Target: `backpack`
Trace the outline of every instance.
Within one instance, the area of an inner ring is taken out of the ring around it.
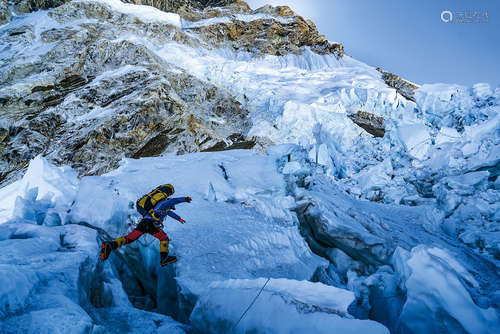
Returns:
[[[147,194],[142,196],[136,203],[136,207],[138,212],[143,216],[148,215],[149,211],[153,209],[157,203],[165,199],[166,199],[174,193],[174,187],[170,184],[166,184],[157,187]]]

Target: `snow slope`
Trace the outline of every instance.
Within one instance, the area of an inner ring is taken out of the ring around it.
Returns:
[[[30,260],[25,266],[20,258],[6,257],[2,264],[9,273],[6,280],[18,282],[20,289],[2,291],[4,322],[10,326],[21,316],[27,317],[47,307],[44,300],[39,300],[40,274],[50,281],[67,271],[109,282],[100,288],[91,288],[86,298],[73,299],[74,308],[90,316],[81,328],[100,328],[116,317],[137,312],[133,305],[167,314],[207,332],[229,332],[251,330],[282,333],[314,328],[320,331],[333,326],[346,333],[363,331],[388,332],[379,324],[354,318],[375,319],[393,330],[423,331],[442,327],[443,315],[470,333],[495,332],[500,326],[498,315],[486,294],[496,292],[498,279],[495,267],[477,255],[471,255],[458,244],[441,239],[439,235],[439,215],[433,207],[423,209],[388,206],[356,200],[345,194],[321,172],[321,168],[308,160],[307,151],[297,146],[285,145],[271,148],[266,157],[251,151],[234,151],[124,160],[121,168],[102,176],[89,176],[76,181],[76,192],[62,199],[47,189],[75,187],[73,174],[67,173],[56,180],[50,178],[65,168],[51,166],[39,156],[31,164],[43,167],[44,172],[26,176],[12,186],[19,191],[12,219],[2,225],[2,250],[11,255],[20,245],[25,255],[30,246],[43,263],[43,270]],[[158,242],[149,236],[123,248],[103,266],[97,259],[98,241],[126,233],[138,215],[129,203],[157,184],[173,181],[176,186],[176,194],[193,196],[193,203],[179,205],[176,211],[188,222],[183,225],[170,219],[165,228],[171,240],[171,251],[181,259],[169,268],[159,268]],[[59,285],[51,287],[50,294],[77,295],[85,291],[85,280],[69,279],[69,288]],[[264,278],[273,278],[244,320],[238,323],[239,317],[264,284]],[[58,262],[60,249],[81,252],[81,262]],[[436,314],[425,322],[419,318],[424,304]],[[66,313],[54,326],[63,326],[75,313]],[[413,255],[425,249],[423,245],[434,245],[427,257]],[[307,232],[318,223],[328,224],[311,235]],[[59,219],[39,219],[50,211]],[[384,318],[375,313],[380,308],[389,310]],[[46,236],[44,242],[32,238],[41,233]],[[264,314],[277,313],[280,317],[263,318]],[[141,320],[154,316],[146,311]],[[371,289],[380,291],[380,295],[367,293]],[[40,196],[29,187],[38,187]]]
[[[447,232],[458,237],[468,245],[479,248],[498,258],[498,224],[500,196],[498,189],[500,154],[500,88],[493,89],[487,84],[479,84],[469,87],[441,84],[423,85],[415,91],[415,102],[410,101],[385,84],[379,72],[374,68],[347,56],[337,59],[332,55],[318,55],[305,48],[302,55],[270,56],[255,56],[249,53],[201,47],[196,48],[172,41],[161,42],[153,37],[137,34],[125,33],[121,38],[146,47],[167,62],[182,69],[198,78],[225,88],[234,94],[251,113],[252,126],[246,134],[270,138],[275,143],[296,143],[309,150],[311,157],[317,156],[321,165],[352,195],[368,200],[407,205],[434,205],[445,212],[443,223]],[[359,110],[384,118],[385,137],[374,138],[353,122],[349,116]],[[471,175],[482,176],[475,184],[466,185]],[[460,179],[452,187],[448,181],[454,178]],[[469,190],[458,190],[463,185]]]
[[[252,312],[239,323],[237,323],[243,309],[238,307],[244,301],[249,304],[265,283],[264,279],[256,280],[232,280],[211,283],[209,290],[201,296],[191,316],[191,321],[195,327],[215,333],[225,332],[238,333],[257,332],[288,333],[296,332],[301,333],[311,332],[318,333],[330,333],[334,327],[336,332],[347,333],[388,333],[388,330],[381,325],[365,320],[355,320],[348,314],[347,309],[354,299],[353,293],[349,291],[322,284],[284,279],[273,279],[267,284],[253,307]]]
[[[211,290],[209,283],[217,281],[231,279],[255,279],[261,277],[274,277],[301,280],[310,279],[318,266],[326,265],[326,261],[313,254],[300,234],[297,218],[288,210],[295,202],[285,191],[286,186],[275,165],[276,155],[265,157],[251,151],[233,151],[218,153],[209,153],[125,161],[119,169],[104,176],[83,178],[79,180],[75,194],[62,199],[55,194],[48,193],[47,189],[57,184],[49,184],[51,175],[58,172],[61,168],[52,167],[40,156],[33,161],[33,166],[43,166],[47,175],[27,175],[16,186],[28,185],[40,188],[39,196],[28,190],[32,197],[21,201],[19,196],[14,213],[15,217],[3,225],[2,229],[27,223],[47,225],[47,220],[37,220],[38,215],[22,208],[31,207],[36,213],[51,211],[61,215],[59,220],[64,226],[44,227],[52,238],[59,238],[61,228],[75,228],[72,224],[84,222],[95,228],[102,228],[116,237],[127,232],[127,215],[138,215],[129,208],[129,202],[159,183],[175,180],[178,196],[187,195],[193,196],[193,203],[178,206],[177,213],[186,219],[187,223],[183,225],[173,221],[168,221],[165,229],[170,236],[172,252],[181,258],[171,269],[159,267],[158,242],[148,235],[140,241],[121,250],[129,266],[141,273],[144,286],[150,285],[150,292],[156,300],[158,310],[180,317],[189,315],[198,297]],[[93,257],[95,267],[98,245],[94,230],[88,229],[90,236],[81,235],[87,246],[87,261]],[[17,237],[10,234],[4,237],[15,248]],[[103,298],[112,298],[114,306],[122,302],[113,294],[113,298],[103,294]],[[49,250],[39,249],[40,257],[49,256]],[[9,291],[4,291],[5,298],[18,298]],[[37,266],[30,265],[29,273],[37,273]],[[17,269],[20,263],[16,260],[8,264]],[[53,206],[55,200],[70,206]],[[22,297],[31,301],[28,295],[31,284]],[[356,322],[351,316],[342,323]],[[333,315],[329,321],[335,324],[337,315]],[[60,177],[61,191],[66,182]],[[122,312],[130,312],[129,308],[123,307]],[[111,289],[122,291],[117,282],[118,286]],[[314,321],[307,316],[303,321]],[[364,326],[370,326],[370,322],[363,322]],[[89,320],[86,328],[94,323]],[[19,305],[19,311],[27,311]],[[66,263],[62,262],[58,266],[64,267]],[[50,270],[58,270],[49,266]]]

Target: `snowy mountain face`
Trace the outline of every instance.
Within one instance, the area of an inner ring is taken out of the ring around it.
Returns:
[[[438,84],[418,86],[380,68],[371,67],[348,56],[340,43],[329,42],[319,35],[315,26],[286,7],[266,6],[252,11],[244,1],[146,0],[0,1],[0,183],[0,333],[385,333],[496,333],[500,331],[500,90],[481,83],[472,87]],[[176,212],[188,222],[182,225],[167,219],[165,229],[178,262],[163,268],[159,266],[158,241],[149,235],[113,253],[107,262],[98,260],[99,243],[127,233],[140,218],[133,204],[142,194],[163,183],[174,183],[177,196],[192,196],[193,203],[178,205]]]

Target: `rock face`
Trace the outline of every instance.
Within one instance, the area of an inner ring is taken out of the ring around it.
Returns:
[[[0,43],[4,45],[0,76],[0,112],[4,115],[0,127],[0,183],[7,183],[16,178],[28,161],[41,152],[54,162],[69,164],[83,174],[100,174],[116,167],[119,160],[125,157],[155,156],[167,152],[179,154],[197,151],[212,151],[240,148],[261,148],[272,141],[261,138],[244,136],[251,124],[248,118],[249,112],[242,107],[242,101],[224,89],[191,76],[183,70],[165,62],[142,43],[123,39],[123,35],[140,35],[144,33],[160,45],[170,42],[177,42],[192,47],[209,49],[223,47],[260,54],[282,55],[289,54],[301,54],[305,47],[319,54],[333,54],[338,58],[343,56],[342,44],[331,44],[319,35],[313,23],[305,20],[286,7],[266,6],[253,11],[242,1],[127,1],[154,6],[162,10],[178,12],[182,21],[142,20],[132,15],[125,15],[105,4],[91,1],[77,2],[40,0],[36,1],[16,1],[11,4],[15,12],[28,12],[56,7],[50,11],[33,13],[38,19],[23,19],[21,24],[0,31]],[[0,18],[5,22],[10,21],[10,10],[5,0],[0,5]]]
[[[14,46],[10,58],[2,60],[2,71],[0,75],[0,111],[7,122],[2,123],[0,154],[3,162],[0,179],[4,179],[12,172],[23,168],[28,160],[42,152],[58,163],[69,163],[84,174],[98,174],[116,167],[119,160],[124,156],[134,157],[153,156],[166,152],[183,153],[208,149],[218,145],[223,148],[231,146],[235,138],[242,142],[240,134],[248,127],[247,111],[242,109],[239,102],[226,91],[208,83],[203,82],[164,62],[143,46],[126,41],[113,42],[129,25],[135,29],[151,29],[165,40],[189,38],[177,28],[167,24],[151,26],[141,22],[120,21],[120,17],[100,3],[71,3],[48,12],[49,18],[58,22],[37,35],[31,24],[4,31],[0,37],[2,44]],[[32,57],[21,53],[23,47],[46,48],[50,49],[41,57]],[[84,23],[74,28],[60,28],[61,24],[90,17],[97,19],[99,23]],[[35,42],[38,38],[43,42],[39,45]]]
[[[164,11],[170,12],[174,12],[197,9],[204,9],[208,7],[220,7],[227,6],[235,2],[237,0],[124,0],[123,2],[129,3],[133,3],[139,5],[147,5],[152,6]]]
[[[187,10],[188,11],[196,9],[203,9],[209,7],[219,7],[226,6],[236,1],[234,0],[125,0],[122,2],[143,5],[147,5],[152,6],[164,11],[170,12],[174,12]],[[42,9],[43,10],[58,7],[72,0],[14,0],[10,2],[13,3],[15,10],[20,12],[27,13]],[[2,0],[1,2],[7,3],[7,0]]]
[[[23,13],[28,13],[39,10],[44,10],[57,7],[66,3],[71,0],[15,0],[10,2],[12,2],[16,11]]]
[[[192,27],[188,27],[187,31],[196,33],[206,42],[216,47],[225,47],[229,46],[235,50],[251,52],[257,54],[285,55],[290,54],[301,54],[304,46],[309,46],[313,52],[320,54],[333,54],[339,59],[345,54],[342,44],[328,42],[323,35],[319,35],[316,27],[312,21],[304,19],[295,13],[287,6],[266,6],[253,10],[243,1],[226,0],[212,1],[203,1],[185,0],[181,1],[163,0],[158,1],[150,0],[128,0],[124,2],[149,5],[165,11],[172,11],[178,13],[182,18],[193,22]],[[216,18],[225,18],[220,20]]]
[[[231,20],[226,22],[219,22],[215,19],[215,24],[196,26],[188,30],[198,33],[206,41],[216,46],[231,46],[234,50],[250,52],[257,54],[283,55],[292,54],[301,54],[304,46],[309,46],[314,53],[321,54],[334,54],[338,59],[345,55],[342,44],[328,42],[323,36],[318,34],[317,28],[312,21],[304,19],[296,14],[287,6],[274,7],[270,6],[265,6],[253,11],[246,7],[240,5],[237,10],[241,13],[232,15]],[[225,15],[223,10],[211,9],[200,13],[199,20]]]
[[[349,115],[349,118],[355,123],[361,127],[366,131],[371,134],[375,137],[383,137],[385,133],[384,122],[385,120],[381,117],[372,114],[364,111],[358,111],[357,113]]]
[[[7,0],[0,0],[0,25],[8,24],[6,23],[10,22],[10,20],[12,15],[10,10],[8,4]]]
[[[389,86],[396,89],[400,94],[409,100],[415,102],[415,89],[420,87],[410,82],[403,79],[399,76],[389,72],[385,71],[380,68],[376,69],[382,74],[382,78],[386,83]]]

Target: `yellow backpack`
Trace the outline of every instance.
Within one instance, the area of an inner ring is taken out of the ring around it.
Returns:
[[[174,187],[170,184],[166,184],[157,187],[147,194],[141,197],[136,203],[136,207],[138,212],[143,216],[149,213],[155,206],[159,202],[165,199],[174,194]]]

